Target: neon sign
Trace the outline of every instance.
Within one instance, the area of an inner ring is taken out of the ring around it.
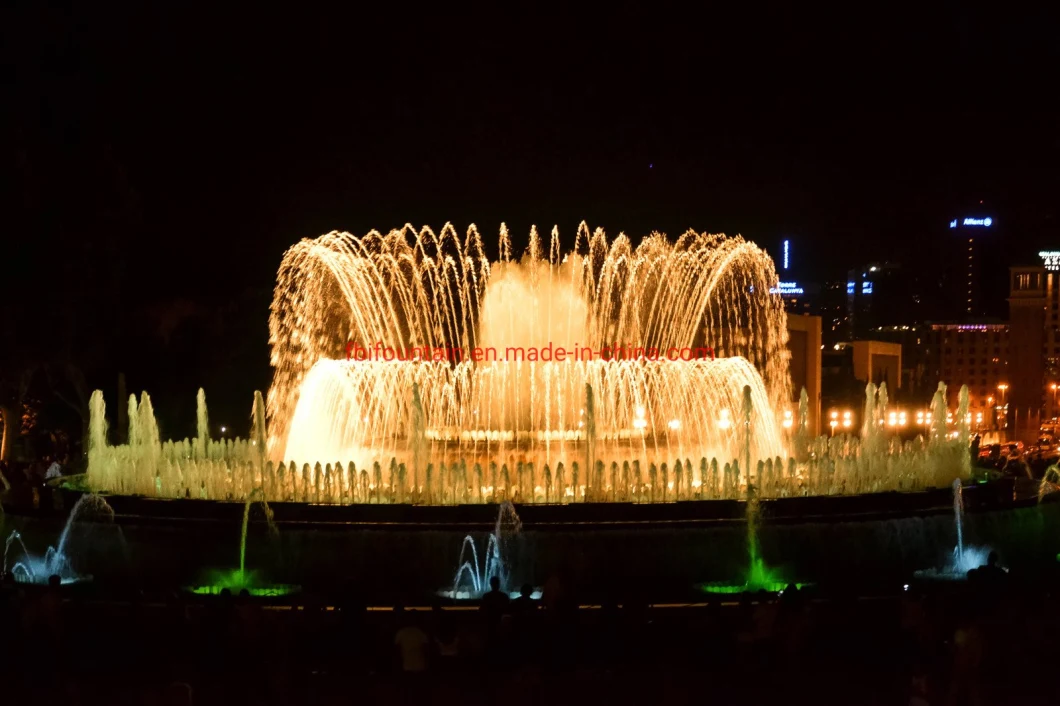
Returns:
[[[960,226],[983,227],[991,227],[993,222],[992,217],[975,218],[973,217],[966,217],[960,221]],[[949,227],[953,229],[957,228],[959,219],[954,219],[949,222]]]
[[[778,282],[778,286],[769,290],[771,294],[779,294],[783,296],[788,295],[799,295],[804,294],[804,288],[800,287],[796,282]]]
[[[862,284],[862,294],[873,294],[873,283],[870,281],[864,281]]]
[[[855,282],[847,282],[847,295],[851,295],[855,293]]]
[[[1060,271],[1060,251],[1041,251],[1038,256],[1042,258],[1046,270],[1055,271]]]
[[[783,240],[783,269],[788,271],[789,267],[789,240]]]

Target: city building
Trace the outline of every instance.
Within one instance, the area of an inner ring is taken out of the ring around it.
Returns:
[[[949,227],[958,238],[960,257],[959,278],[955,277],[953,282],[954,292],[954,300],[959,303],[964,313],[969,316],[984,316],[981,294],[981,274],[983,267],[983,241],[994,225],[993,218],[989,216],[964,216],[950,220]]]
[[[937,347],[931,345],[931,323],[882,326],[874,328],[871,335],[874,340],[900,344],[902,351],[902,360],[901,378],[905,398],[920,403],[929,404],[940,382],[938,352]]]
[[[1060,251],[1051,250],[1038,252],[1045,272],[1045,292],[1046,300],[1044,348],[1046,388],[1048,392],[1046,400],[1047,417],[1052,418],[1060,416],[1060,406],[1058,406],[1058,391],[1060,391]]]
[[[960,388],[966,384],[969,389],[969,407],[975,429],[998,429],[1004,427],[1006,406],[1009,401],[1009,386],[1010,326],[1006,322],[972,324],[940,323],[926,325],[920,333],[926,381],[944,381],[947,386],[947,408],[953,410],[958,406]]]
[[[1055,273],[1044,266],[1017,266],[1010,268],[1010,294],[1009,298],[1011,330],[1010,351],[1010,376],[1008,394],[1008,421],[1015,437],[1025,443],[1035,443],[1041,425],[1045,386],[1045,364],[1048,356],[1055,355],[1047,343],[1047,330],[1055,341],[1055,314],[1051,304],[1049,287],[1056,288]]]
[[[1004,236],[1001,222],[988,206],[980,202],[949,220],[936,255],[939,259],[939,284],[943,307],[929,315],[937,320],[963,320],[991,317],[1004,317],[1003,301],[1008,291],[1003,269],[996,265],[1006,261],[1003,244]]]
[[[788,314],[787,323],[789,337],[788,348],[791,353],[790,365],[792,385],[793,405],[797,405],[803,388],[807,390],[809,401],[808,427],[811,434],[816,436],[820,432],[822,354],[822,321],[820,317],[814,316]]]
[[[826,347],[830,347],[841,341],[849,339],[850,331],[848,326],[849,318],[847,302],[847,293],[848,289],[846,281],[833,281],[823,284],[820,290],[813,313],[822,318],[822,330],[823,342]]]
[[[848,271],[846,286],[846,333],[849,340],[870,339],[881,326],[912,325],[923,321],[923,311],[920,279],[909,269],[895,262],[876,262]]]
[[[851,345],[853,351],[852,360],[854,377],[861,382],[872,382],[878,386],[886,382],[889,392],[895,392],[901,388],[902,350],[901,345],[893,343],[878,341],[854,341]]]

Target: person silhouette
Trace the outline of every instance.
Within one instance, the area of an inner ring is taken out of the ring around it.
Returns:
[[[519,597],[512,601],[511,606],[513,614],[518,617],[523,618],[527,617],[535,612],[538,607],[538,603],[533,597],[533,586],[530,584],[525,584],[521,587]]]
[[[497,575],[490,578],[490,584],[491,590],[483,596],[481,604],[481,609],[491,621],[499,621],[500,619],[509,608],[510,598],[507,593],[500,590],[500,579]]]

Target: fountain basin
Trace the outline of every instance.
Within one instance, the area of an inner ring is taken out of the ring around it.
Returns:
[[[259,572],[251,571],[241,571],[237,569],[227,571],[215,570],[207,573],[205,582],[195,585],[185,587],[184,591],[197,595],[221,595],[226,588],[234,597],[245,591],[252,597],[280,597],[295,594],[301,591],[301,586],[290,584],[268,583],[260,577]]]
[[[457,602],[476,602],[480,600],[482,595],[469,590],[459,590],[455,591],[449,589],[436,592],[438,596]],[[543,591],[539,588],[535,588],[530,597],[535,600],[540,600],[543,595]],[[507,593],[512,600],[521,597],[520,591],[511,591]]]
[[[507,588],[528,582],[536,586],[566,568],[584,600],[612,595],[617,587],[634,594],[687,599],[698,584],[715,583],[743,586],[747,570],[747,527],[744,503],[733,501],[699,501],[661,504],[589,504],[517,506],[523,526],[512,559],[520,571]],[[481,543],[496,527],[497,507],[484,505],[434,507],[371,505],[347,506],[270,503],[279,532],[273,535],[255,510],[251,515],[245,565],[262,570],[269,583],[301,585],[306,592],[330,592],[340,585],[354,584],[365,601],[422,600],[452,586],[463,539],[470,533]],[[955,545],[951,488],[934,491],[760,501],[759,556],[789,577],[828,590],[838,585],[904,585],[918,569],[945,564]],[[105,543],[96,548],[89,562],[96,592],[104,593],[133,581],[147,591],[215,585],[202,575],[204,567],[237,567],[233,544],[245,507],[243,503],[196,500],[181,501],[115,496],[108,499],[116,512]],[[987,484],[964,488],[966,546],[989,546],[998,551],[1005,564],[1024,575],[1053,568],[1060,545],[1060,503],[1013,502],[1011,485]],[[79,493],[44,489],[38,506],[5,502],[7,526],[19,529],[31,547],[53,542]]]
[[[809,583],[793,583],[782,581],[768,581],[760,584],[738,583],[712,582],[700,584],[696,587],[702,592],[710,594],[754,594],[763,591],[770,593],[779,594],[792,585],[799,589],[814,585]]]
[[[16,584],[23,584],[45,586],[49,583],[48,576],[39,576],[20,571],[12,571],[11,573],[13,580]],[[66,586],[92,582],[92,576],[87,575],[85,576],[68,576],[60,578],[60,585]]]

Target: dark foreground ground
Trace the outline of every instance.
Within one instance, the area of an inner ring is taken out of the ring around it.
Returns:
[[[740,601],[731,596],[713,597],[710,604],[666,606],[629,601],[609,606],[579,606],[572,600],[493,622],[479,609],[392,610],[355,605],[326,606],[308,599],[274,607],[249,599],[90,602],[62,589],[7,587],[3,593],[0,668],[3,673],[4,703],[73,704],[506,704],[838,704],[1060,704],[1060,609],[1048,585],[1015,585],[1007,581],[940,586],[886,598],[796,595]],[[398,628],[415,623],[432,641],[431,661],[424,673],[404,673],[393,642]],[[447,659],[438,654],[437,642],[455,642],[458,655]]]

